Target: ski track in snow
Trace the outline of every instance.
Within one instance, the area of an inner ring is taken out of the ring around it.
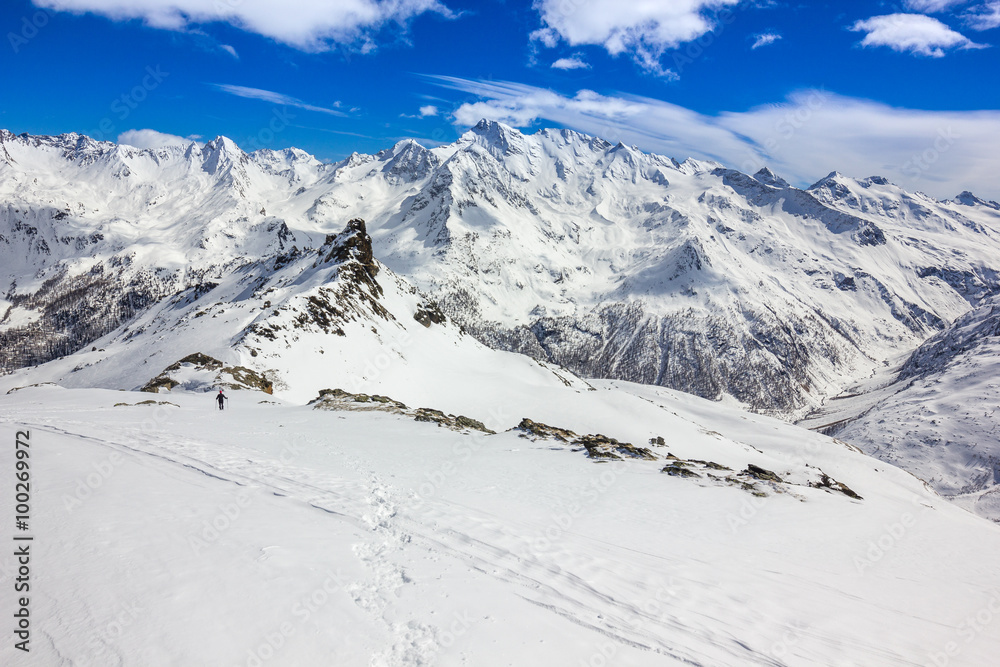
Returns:
[[[415,620],[394,622],[385,619],[393,598],[408,581],[404,569],[393,562],[396,553],[413,546],[457,558],[480,572],[523,589],[520,597],[576,624],[633,647],[672,657],[684,664],[699,665],[704,663],[676,651],[653,634],[636,632],[633,626],[650,626],[661,631],[687,631],[682,622],[662,622],[633,605],[620,602],[557,565],[545,563],[525,555],[530,549],[524,544],[518,553],[478,538],[474,534],[501,536],[513,542],[520,541],[511,527],[498,525],[494,517],[471,516],[476,510],[463,506],[467,521],[459,531],[454,525],[443,531],[427,532],[418,520],[399,518],[391,489],[357,459],[349,459],[349,464],[365,477],[364,483],[346,484],[341,479],[318,477],[314,472],[268,460],[261,471],[263,461],[251,460],[237,452],[223,454],[216,445],[166,440],[140,433],[127,433],[133,445],[101,439],[43,422],[24,424],[29,428],[90,440],[96,444],[173,463],[215,479],[244,486],[254,484],[367,528],[374,534],[374,539],[353,545],[352,550],[370,572],[370,579],[354,584],[348,589],[357,604],[375,618],[380,619],[396,638],[391,647],[372,658],[372,666],[432,665],[436,645],[434,628]],[[754,659],[753,651],[731,637],[707,637],[709,643],[732,644],[733,658]],[[448,518],[449,512],[436,512],[437,517]],[[781,664],[768,660],[759,664]]]
[[[64,418],[25,419],[17,423],[39,433],[57,434],[138,457],[140,461],[173,466],[203,474],[209,484],[225,483],[265,490],[283,503],[300,503],[334,522],[347,522],[365,537],[350,546],[364,573],[345,588],[356,606],[385,631],[386,642],[371,655],[371,666],[438,665],[448,629],[423,617],[408,615],[397,604],[417,584],[408,572],[409,564],[425,559],[440,563],[448,559],[501,584],[521,600],[621,649],[628,648],[678,664],[699,665],[731,664],[792,665],[744,641],[758,623],[750,598],[737,588],[704,585],[714,580],[712,562],[687,553],[683,556],[657,554],[616,544],[571,528],[563,531],[554,549],[533,549],[532,537],[538,525],[441,497],[423,499],[395,487],[361,451],[318,439],[298,441],[299,447],[322,448],[324,456],[339,460],[354,477],[324,472],[318,466],[289,464],[270,454],[209,439],[204,441],[121,426],[109,430],[103,424]],[[853,637],[853,654],[867,656],[871,664],[917,664],[888,646]],[[842,641],[806,625],[789,630],[798,642],[809,642],[834,655],[843,648]],[[649,591],[643,588],[658,579],[667,593],[661,605],[648,609]],[[108,664],[134,664],[108,641],[102,655]],[[871,603],[829,585],[825,594],[865,607]],[[763,573],[776,586],[788,586],[795,574],[776,570]],[[47,629],[55,638],[73,632],[72,627]],[[617,563],[616,569],[594,572],[599,563]],[[759,450],[751,443],[730,441],[743,450]],[[98,610],[81,610],[80,618],[97,618]],[[266,546],[255,558],[270,559]],[[816,580],[802,580],[804,585],[817,586]],[[561,454],[575,457],[581,454],[565,451]]]

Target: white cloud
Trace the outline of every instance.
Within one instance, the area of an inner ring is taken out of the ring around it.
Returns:
[[[555,48],[558,44],[559,40],[559,36],[556,31],[550,28],[544,28],[532,32],[529,36],[531,40],[539,41],[548,48]]]
[[[246,31],[256,33],[302,50],[311,51],[331,50],[335,44],[359,44],[365,51],[374,48],[373,34],[386,25],[404,25],[411,19],[428,11],[451,17],[451,12],[437,0],[283,0],[279,2],[263,0],[35,0],[35,4],[48,9],[78,13],[94,13],[116,20],[140,19],[153,27],[171,30],[184,30],[194,25],[223,21]]]
[[[440,113],[437,107],[433,105],[427,105],[419,107],[419,113],[421,117],[431,117],[436,116]]]
[[[607,96],[583,89],[571,97],[519,83],[473,81],[450,77],[430,77],[439,85],[483,98],[460,106],[453,115],[457,126],[471,126],[484,117],[525,128],[540,122],[562,126],[680,159],[687,157],[714,160],[752,174],[765,165],[792,182],[804,187],[835,170],[859,177],[882,175],[902,186],[944,199],[968,188],[985,198],[1000,199],[1000,186],[994,177],[1000,167],[1000,111],[945,112],[902,109],[816,90],[799,92],[783,102],[742,111],[707,115],[663,101],[635,96]]]
[[[968,26],[973,30],[982,31],[993,29],[1000,27],[1000,0],[990,0],[990,1],[972,8],[962,16]]]
[[[178,145],[181,146],[186,146],[194,142],[195,137],[190,138],[186,138],[149,129],[133,129],[121,133],[118,137],[117,143],[143,149],[152,149]]]
[[[211,84],[216,88],[226,93],[245,98],[259,100],[282,105],[295,107],[336,116],[346,116],[345,113],[336,109],[309,104],[291,96],[276,92],[256,88],[225,84]],[[335,108],[341,106],[339,101],[332,104]]]
[[[575,55],[569,58],[561,58],[552,63],[551,68],[564,70],[583,69],[589,69],[590,65],[584,61],[580,56]]]
[[[755,43],[751,47],[752,50],[772,44],[783,37],[779,34],[775,33],[763,33],[755,35]]]
[[[640,1],[604,0],[571,1],[561,0],[536,0],[535,6],[539,9],[544,27],[531,36],[551,48],[561,39],[571,45],[601,45],[612,55],[629,54],[647,71],[666,76],[673,76],[672,72],[661,65],[660,58],[666,50],[694,40],[713,29],[715,21],[706,13],[737,4],[741,0],[656,0]]]
[[[955,5],[965,4],[969,0],[905,0],[904,4],[905,8],[913,11],[929,13],[935,13],[944,11]]]
[[[976,44],[936,19],[920,14],[897,14],[878,16],[858,21],[851,27],[852,31],[867,33],[861,44],[865,46],[886,46],[898,52],[907,52],[932,57],[944,57],[946,49],[955,48],[967,49],[972,48],[983,48],[983,45]]]
[[[233,46],[226,44],[220,44],[220,48],[230,54],[233,58],[239,59],[239,56],[236,50]]]

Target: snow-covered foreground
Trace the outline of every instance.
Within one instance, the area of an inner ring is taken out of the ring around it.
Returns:
[[[601,381],[594,392],[575,387],[498,393],[474,415],[499,433],[459,432],[388,412],[330,411],[289,404],[256,392],[233,392],[230,411],[217,412],[208,393],[154,394],[41,386],[0,396],[0,466],[5,478],[4,517],[10,517],[15,431],[30,429],[32,473],[31,654],[15,651],[10,633],[0,645],[3,665],[764,665],[989,665],[1000,655],[1000,528],[940,499],[915,478],[820,434],[660,388]],[[760,495],[706,477],[688,478],[660,473],[668,453],[742,470],[752,463],[795,483],[822,471],[864,497],[797,484],[757,484]],[[649,437],[664,436],[656,460],[594,461],[579,447],[510,430],[524,417],[583,433],[600,433],[645,447]],[[12,548],[0,556],[4,591],[12,589]],[[458,411],[474,401],[442,394],[435,408]],[[5,593],[1,613],[10,620],[14,602]],[[136,405],[148,399],[172,404]]]

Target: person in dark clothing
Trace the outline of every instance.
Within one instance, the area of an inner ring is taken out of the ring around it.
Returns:
[[[218,403],[219,410],[224,410],[224,401],[228,400],[228,397],[224,395],[223,390],[220,390],[216,398]]]

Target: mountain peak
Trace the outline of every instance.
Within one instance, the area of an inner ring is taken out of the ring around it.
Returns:
[[[223,151],[233,153],[241,153],[243,152],[236,143],[227,137],[220,135],[205,144],[205,152]]]
[[[866,188],[872,185],[880,185],[884,186],[892,184],[888,179],[882,176],[874,175],[860,181],[859,180],[859,184]]]
[[[397,183],[402,182],[413,182],[428,175],[438,163],[436,156],[430,151],[414,140],[408,138],[398,142],[391,148],[380,152],[376,157],[386,162],[382,172],[391,180]]]
[[[390,156],[399,155],[405,153],[422,153],[426,151],[426,148],[413,138],[405,138],[396,143],[391,148],[380,151],[379,156]]]
[[[838,171],[833,171],[807,188],[805,188],[809,191],[821,188],[825,186],[833,186],[842,185],[840,182],[844,180],[844,176]]]
[[[512,127],[498,121],[483,118],[471,129],[480,134],[486,134],[496,132],[515,132],[519,134],[521,133]]]
[[[217,174],[237,164],[246,163],[250,158],[230,139],[221,135],[206,143],[202,154],[204,159],[203,168],[206,173]]]
[[[766,167],[763,167],[754,175],[754,179],[763,184],[775,187],[782,188],[790,187],[789,183]]]
[[[1000,210],[1000,203],[993,201],[986,201],[976,196],[970,191],[963,191],[952,200],[956,203],[967,206],[984,206],[998,210]]]
[[[510,154],[524,153],[523,145],[525,137],[520,131],[502,123],[484,118],[462,137],[469,138],[475,142],[489,149],[491,153],[499,157]]]
[[[325,253],[323,264],[340,264],[340,271],[342,275],[357,284],[367,284],[374,294],[382,294],[382,289],[375,280],[380,268],[374,259],[371,236],[367,233],[365,221],[359,217],[349,221],[343,231],[338,234],[329,234],[320,250],[321,255]]]

